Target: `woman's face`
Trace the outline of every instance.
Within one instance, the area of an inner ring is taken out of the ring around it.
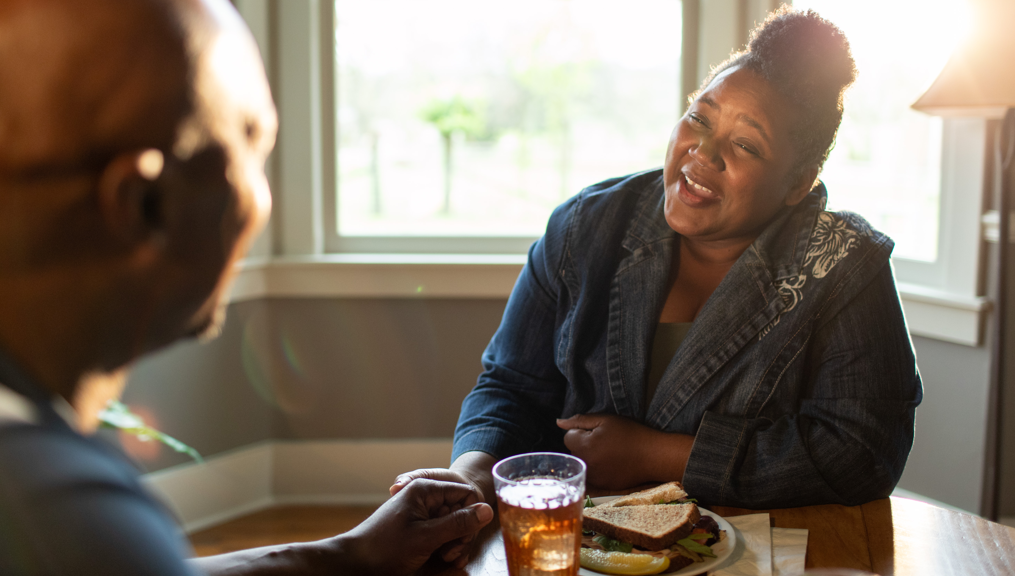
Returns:
[[[790,135],[795,119],[791,105],[771,88],[764,79],[748,69],[732,68],[719,75],[697,98],[672,131],[664,167],[665,197],[665,216],[670,227],[683,236],[695,240],[729,243],[752,242],[783,205],[795,205],[807,195],[817,171],[807,169],[803,175],[790,174],[798,158]]]

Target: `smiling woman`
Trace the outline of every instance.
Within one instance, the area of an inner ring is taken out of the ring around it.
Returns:
[[[556,209],[514,288],[500,327],[482,357],[485,370],[464,403],[455,437],[452,469],[416,473],[471,482],[489,494],[489,465],[498,458],[525,451],[569,451],[587,461],[589,485],[614,492],[647,483],[680,480],[701,502],[759,508],[829,503],[856,504],[888,495],[900,477],[912,442],[915,411],[923,393],[888,259],[894,243],[855,214],[826,212],[826,189],[816,178],[833,142],[842,113],[842,93],[856,74],[844,34],[817,14],[783,9],[773,14],[753,35],[747,51],[734,55],[709,76],[672,133],[663,168],[596,183]]]

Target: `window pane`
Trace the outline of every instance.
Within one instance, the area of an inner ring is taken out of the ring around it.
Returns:
[[[552,209],[578,190],[597,181],[661,165],[669,133],[682,107],[678,93],[681,29],[679,0],[628,0],[620,10],[616,2],[587,0],[517,0],[510,2],[482,2],[474,0],[337,0],[339,234],[351,236],[539,236]]]
[[[835,146],[821,176],[829,191],[829,209],[856,211],[896,241],[894,256],[931,262],[937,259],[940,196],[941,120],[909,109],[938,74],[961,37],[962,26],[970,21],[965,0],[794,0],[795,8],[812,8],[836,24],[847,34],[859,72],[857,80],[845,97],[844,117]]]

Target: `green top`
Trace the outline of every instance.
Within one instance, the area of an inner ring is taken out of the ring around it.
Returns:
[[[693,325],[692,321],[684,323],[659,323],[656,328],[650,356],[650,369],[647,381],[646,396],[646,404],[650,403],[654,396],[660,380],[673,357]]]

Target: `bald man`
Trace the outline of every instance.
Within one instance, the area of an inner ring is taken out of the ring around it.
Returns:
[[[492,509],[461,483],[414,481],[354,531],[322,541],[259,549],[185,562],[190,549],[162,508],[140,488],[135,469],[115,451],[88,435],[96,428],[96,412],[123,387],[126,366],[140,356],[182,338],[211,335],[219,328],[231,271],[269,215],[270,195],[262,167],[276,137],[276,116],[256,47],[237,14],[225,0],[3,0],[0,4],[0,575],[379,574],[410,574],[435,553],[461,566],[467,559],[467,539],[492,518]]]

